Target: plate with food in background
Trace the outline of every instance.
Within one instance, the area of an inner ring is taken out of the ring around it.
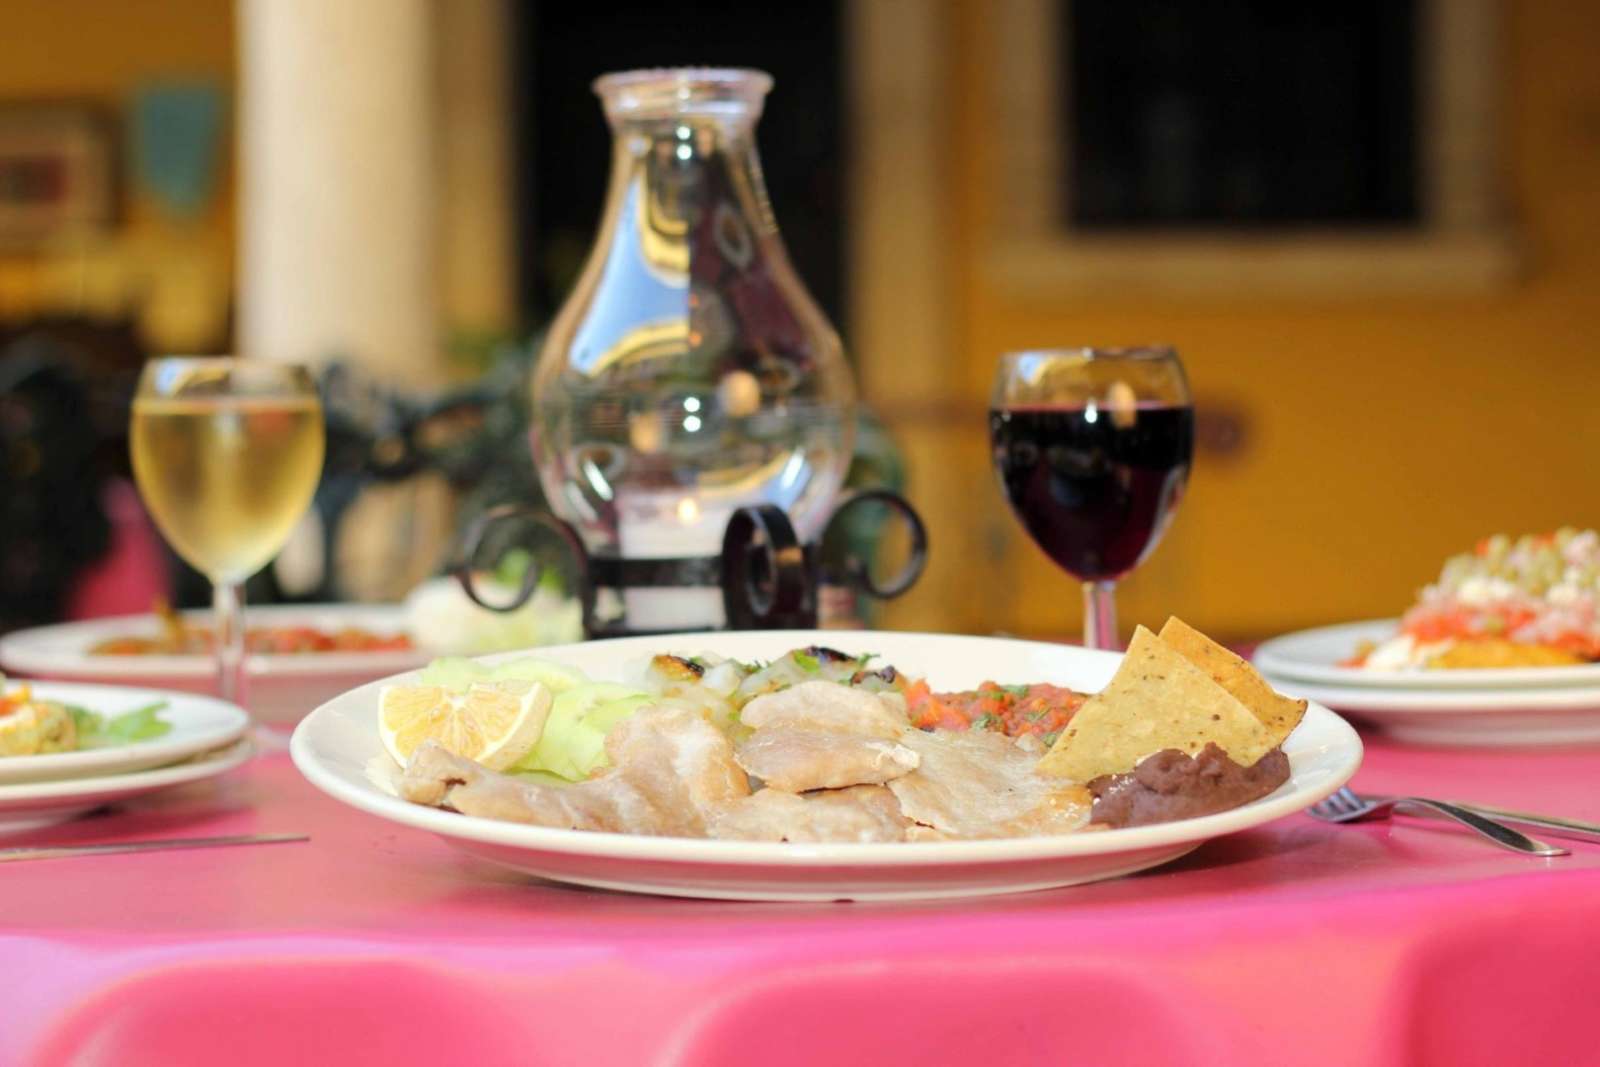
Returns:
[[[837,631],[726,632],[617,639],[542,649],[538,655],[450,661],[346,693],[311,713],[295,731],[290,752],[303,775],[333,797],[377,817],[439,834],[467,852],[544,878],[611,889],[684,896],[770,900],[917,899],[1021,892],[1114,877],[1173,860],[1208,840],[1302,810],[1347,782],[1361,761],[1361,741],[1328,709],[1277,695],[1247,664],[1174,619],[1157,635],[1140,628],[1125,656],[1056,644],[950,635]]]
[[[512,613],[493,613],[471,603],[452,578],[439,578],[420,585],[403,604],[276,605],[247,608],[247,706],[259,722],[292,723],[331,697],[368,681],[419,667],[440,654],[482,653],[576,640],[581,634],[581,610],[575,600],[543,588],[525,605]],[[26,629],[0,637],[0,669],[30,678],[143,686],[200,693],[215,692],[216,668],[212,655],[209,611],[158,611],[147,615],[106,618]]]
[[[1325,686],[1405,689],[1600,688],[1600,533],[1564,528],[1553,533],[1510,538],[1500,534],[1483,540],[1472,551],[1449,558],[1437,579],[1422,590],[1415,604],[1399,619],[1351,623],[1296,632],[1264,642],[1253,656],[1257,666],[1273,679]]]
[[[0,679],[0,786],[130,773],[175,763],[236,743],[250,726],[244,709],[208,696],[140,688]]]

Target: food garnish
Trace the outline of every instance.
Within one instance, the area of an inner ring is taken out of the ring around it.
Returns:
[[[475,761],[492,770],[506,770],[529,754],[540,739],[553,700],[549,689],[540,682],[516,679],[472,683],[464,693],[454,693],[441,686],[385,686],[380,692],[380,732],[385,748],[396,761],[403,764],[426,742],[433,742],[455,754]]]
[[[655,700],[652,696],[630,686],[614,683],[594,682],[580,684],[564,689],[556,694],[542,735],[530,753],[514,765],[514,770],[547,773],[569,781],[582,781],[606,765],[605,740],[612,728]]]

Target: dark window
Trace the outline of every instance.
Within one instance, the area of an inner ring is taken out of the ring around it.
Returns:
[[[844,197],[841,18],[839,3],[762,4],[739,0],[686,3],[663,0],[518,3],[515,63],[518,102],[519,292],[522,314],[534,326],[547,323],[580,271],[601,215],[610,158],[610,136],[591,82],[602,73],[645,67],[722,65],[763,69],[776,78],[756,133],[766,181],[785,244],[800,276],[836,325],[843,326],[842,300]]]
[[[1065,212],[1072,225],[1083,228],[1282,227],[1328,224],[1413,225],[1419,221],[1416,84],[1416,0],[1069,0],[1061,6],[1069,104],[1063,111],[1068,157]]]

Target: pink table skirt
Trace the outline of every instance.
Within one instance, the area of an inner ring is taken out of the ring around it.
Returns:
[[[1600,1062],[1589,1012],[1600,997],[1600,844],[1575,843],[1567,859],[1523,859],[1431,822],[1328,827],[1302,816],[1211,843],[1169,867],[1118,881],[1008,898],[923,905],[793,905],[718,903],[636,897],[546,885],[462,856],[438,839],[344,809],[306,785],[282,752],[272,752],[214,784],[189,787],[7,843],[64,843],[192,834],[310,831],[309,844],[36,862],[0,868],[0,1063],[107,1065],[363,1063],[669,1065],[968,1063],[1449,1065]],[[1398,748],[1374,739],[1356,787],[1470,798],[1600,821],[1600,751],[1476,753]]]

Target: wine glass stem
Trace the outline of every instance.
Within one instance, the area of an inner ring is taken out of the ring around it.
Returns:
[[[1085,647],[1096,649],[1115,650],[1120,648],[1117,636],[1117,626],[1115,600],[1115,582],[1107,580],[1083,582],[1084,606]]]
[[[245,646],[244,593],[242,583],[218,581],[213,583],[214,629],[214,647],[218,676],[218,693],[222,699],[243,705],[245,697],[245,679],[244,664]]]

